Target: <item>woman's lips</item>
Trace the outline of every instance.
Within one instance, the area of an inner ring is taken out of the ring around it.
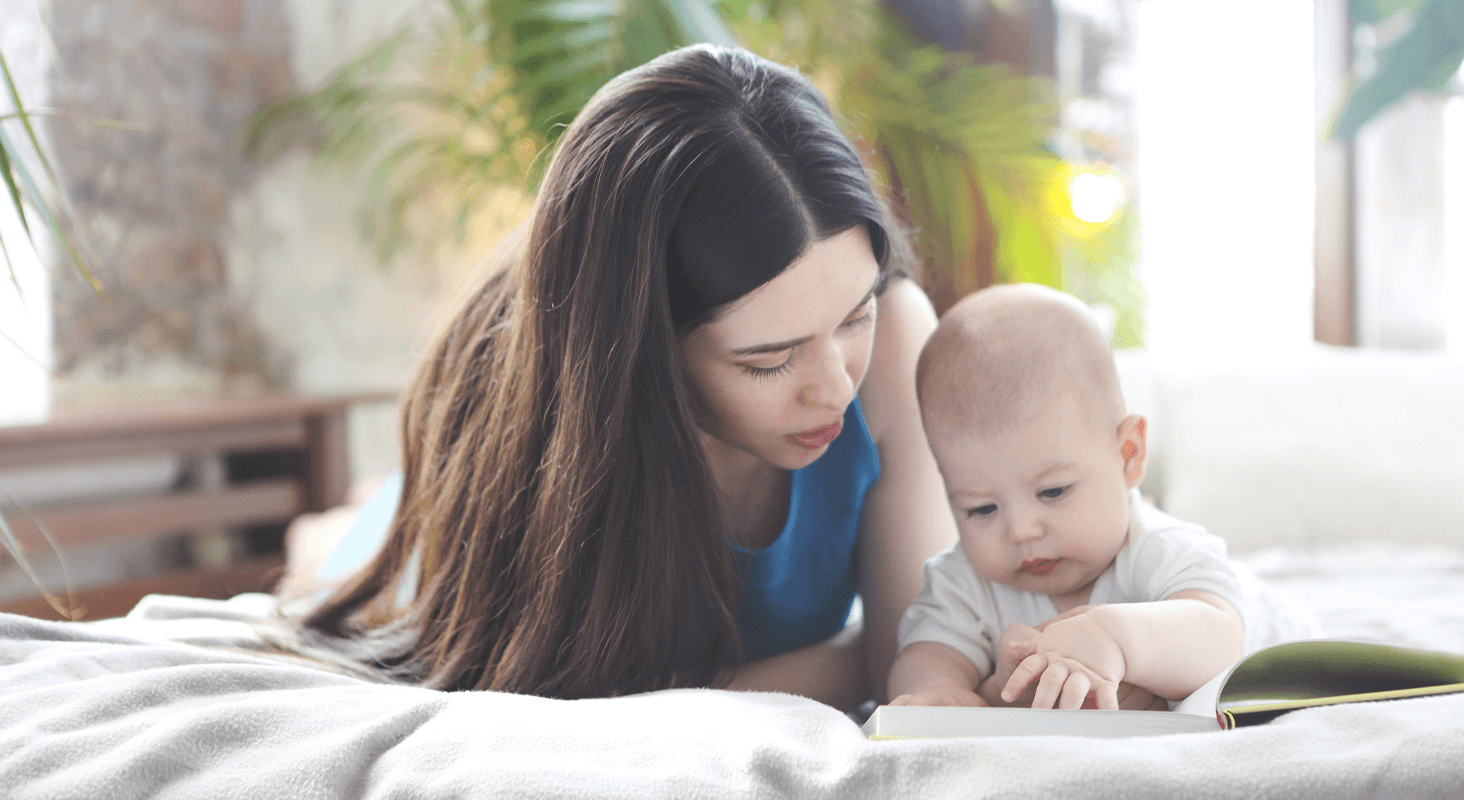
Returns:
[[[837,438],[843,428],[841,420],[828,425],[795,434],[790,435],[790,439],[800,446],[810,450],[818,449],[827,445]]]
[[[1050,574],[1059,563],[1057,559],[1049,559],[1041,558],[1024,561],[1021,566],[1021,570],[1033,575],[1041,577]]]

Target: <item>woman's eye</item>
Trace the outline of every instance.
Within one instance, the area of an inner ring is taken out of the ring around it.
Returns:
[[[846,329],[853,329],[865,326],[874,322],[874,305],[872,301],[864,306],[861,313],[857,316],[844,322],[841,326]]]
[[[967,513],[968,517],[989,517],[995,514],[997,510],[997,504],[988,504],[969,509]]]
[[[1071,487],[1071,485],[1043,489],[1037,493],[1039,497],[1045,499],[1056,499],[1064,495]]]
[[[742,368],[752,377],[757,380],[770,380],[779,376],[791,369],[792,355],[782,363],[771,367],[762,367],[744,364]]]

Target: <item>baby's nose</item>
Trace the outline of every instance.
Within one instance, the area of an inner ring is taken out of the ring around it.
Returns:
[[[1038,539],[1045,535],[1045,526],[1037,515],[1029,515],[1014,519],[1011,531],[1011,539],[1019,544]]]

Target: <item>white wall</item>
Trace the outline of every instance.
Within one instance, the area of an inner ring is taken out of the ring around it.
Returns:
[[[409,12],[420,10],[421,0],[283,0],[291,25],[292,47],[291,60],[297,82],[303,89],[318,88],[333,72],[367,47],[389,34],[405,20]]]

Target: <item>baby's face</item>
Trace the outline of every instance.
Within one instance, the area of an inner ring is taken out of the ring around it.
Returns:
[[[962,435],[930,436],[958,525],[964,553],[978,573],[993,581],[1030,592],[1053,595],[1060,610],[1086,602],[1090,585],[1107,568],[1126,541],[1128,526],[1128,485],[1117,424],[1105,425],[1072,397],[1027,404],[1026,419],[1014,427]]]

